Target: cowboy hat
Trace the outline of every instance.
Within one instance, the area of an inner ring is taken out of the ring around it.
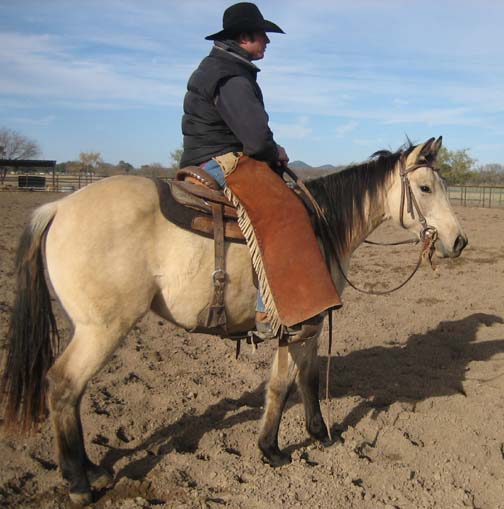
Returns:
[[[218,40],[244,32],[252,32],[261,31],[268,32],[285,33],[279,26],[272,22],[265,19],[256,5],[248,2],[241,2],[228,7],[223,14],[223,30],[214,34],[205,37],[206,40]]]

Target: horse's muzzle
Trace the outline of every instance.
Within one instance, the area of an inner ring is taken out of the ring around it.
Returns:
[[[435,253],[438,258],[455,258],[459,257],[464,249],[467,245],[468,241],[467,237],[463,234],[459,234],[456,238],[452,246],[445,245],[438,239],[435,245],[436,249]]]
[[[464,235],[458,235],[453,246],[453,256],[456,257],[460,256],[460,255],[468,243],[468,238]]]

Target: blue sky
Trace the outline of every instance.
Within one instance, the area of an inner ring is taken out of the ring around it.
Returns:
[[[287,34],[272,34],[259,78],[276,141],[285,146],[291,159],[300,159],[313,165],[359,162],[380,148],[398,149],[407,135],[415,142],[443,134],[446,147],[452,150],[467,148],[480,164],[504,162],[504,2],[497,0],[266,0],[256,2],[266,18],[278,23]],[[223,10],[234,2],[215,0],[0,0],[0,127],[12,128],[40,142],[44,158],[62,161],[76,159],[81,151],[99,151],[106,162],[116,163],[122,159],[137,166],[154,162],[170,164],[170,152],[181,146],[180,120],[186,84],[191,72],[212,47],[203,37],[221,29]]]

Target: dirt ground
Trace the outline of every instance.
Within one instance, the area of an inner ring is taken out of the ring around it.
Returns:
[[[209,336],[187,333],[150,314],[134,327],[120,350],[90,385],[82,403],[84,430],[91,459],[115,471],[115,487],[100,494],[94,508],[205,507],[262,508],[281,507],[360,508],[504,508],[504,209],[458,208],[457,212],[471,243],[460,259],[439,261],[437,273],[424,266],[405,288],[387,297],[365,296],[347,288],[344,297],[345,307],[335,315],[336,333],[330,380],[333,435],[341,434],[341,440],[326,449],[310,441],[305,430],[302,405],[297,394],[291,397],[280,428],[280,445],[292,454],[293,463],[276,470],[262,463],[256,445],[265,385],[275,344],[262,345],[255,354],[245,346],[238,361],[234,357],[234,343]],[[48,422],[37,436],[15,439],[2,436],[0,443],[0,507],[61,508],[70,506],[54,458],[52,433]],[[62,196],[44,193],[4,193],[0,193],[0,338],[4,339],[14,295],[13,260],[18,237],[33,207]],[[360,247],[352,263],[351,276],[361,285],[380,289],[401,282],[416,263],[417,247]],[[323,334],[319,351],[322,381],[327,360],[327,333]],[[373,237],[391,240],[402,234],[386,224]],[[68,332],[68,326],[58,313],[62,333]]]

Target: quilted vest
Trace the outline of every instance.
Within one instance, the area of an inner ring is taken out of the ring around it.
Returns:
[[[258,69],[253,64],[235,56],[227,51],[214,47],[208,56],[203,59],[198,68],[194,71],[189,80],[184,101],[184,114],[182,118],[182,126],[184,151],[181,159],[180,166],[196,165],[207,161],[213,157],[233,151],[242,151],[243,147],[241,143],[223,121],[214,104],[217,90],[221,81],[234,76],[241,76],[249,80],[253,85],[258,98],[263,103],[262,93],[256,81]]]

